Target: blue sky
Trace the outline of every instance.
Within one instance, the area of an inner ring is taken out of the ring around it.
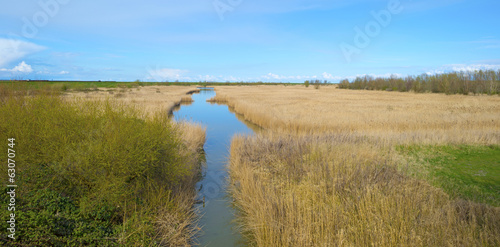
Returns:
[[[486,0],[354,0],[348,1],[302,0],[277,0],[273,1],[253,0],[148,0],[139,1],[123,0],[94,1],[58,0],[21,0],[4,2],[0,11],[0,79],[97,80],[133,81],[138,79],[144,81],[263,81],[302,82],[308,79],[336,81],[361,75],[387,76],[393,74],[402,76],[426,73],[439,73],[457,70],[500,69],[500,1]]]

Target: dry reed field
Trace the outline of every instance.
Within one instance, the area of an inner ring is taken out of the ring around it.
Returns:
[[[70,92],[65,94],[65,98],[83,98],[91,100],[115,99],[119,102],[122,102],[131,105],[136,105],[142,107],[144,112],[149,114],[154,112],[161,111],[170,112],[174,107],[179,105],[181,102],[186,103],[191,101],[191,97],[187,94],[198,91],[197,87],[193,86],[143,86],[135,88],[99,88],[95,91],[83,92]]]
[[[428,141],[432,143],[437,141],[446,142],[487,143],[498,144],[500,140],[500,96],[472,96],[433,94],[423,94],[392,92],[340,90],[332,86],[322,87],[318,90],[301,86],[255,86],[253,87],[216,87],[217,94],[216,101],[225,102],[248,120],[266,129],[277,130],[281,129],[287,132],[312,132],[353,133],[382,137],[404,141]]]
[[[232,142],[229,168],[232,194],[240,214],[240,222],[251,244],[258,246],[500,246],[500,208],[450,195],[443,189],[433,185],[431,169],[398,151],[400,147],[429,146],[432,153],[434,146],[451,145],[498,146],[500,138],[500,96],[451,96],[432,94],[338,90],[333,87],[322,87],[318,90],[304,87],[260,86],[256,87],[217,87],[216,101],[226,103],[248,120],[268,129],[255,137],[235,137]],[[498,195],[492,200],[498,202]]]
[[[321,136],[281,136],[237,137],[233,139],[231,150],[230,174],[232,183],[232,194],[241,213],[241,225],[254,246],[498,246],[500,242],[500,209],[463,200],[453,200],[441,190],[431,186],[427,183],[404,175],[397,170],[396,162],[390,152],[381,155],[380,151],[389,149],[379,144],[368,144],[365,139],[342,134]]]

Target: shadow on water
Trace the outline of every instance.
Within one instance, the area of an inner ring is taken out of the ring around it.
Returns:
[[[209,103],[205,101],[215,96],[215,91],[211,88],[200,88],[200,92],[192,95],[194,102],[188,105],[183,105],[173,113],[174,117],[177,121],[183,120],[201,123],[207,128],[207,136],[205,145],[204,145],[206,164],[203,169],[203,177],[197,185],[199,189],[197,201],[204,202],[196,205],[200,215],[200,224],[203,228],[203,231],[197,239],[201,246],[245,246],[244,238],[240,234],[234,221],[236,212],[232,205],[232,200],[227,192],[227,182],[228,178],[227,165],[227,159],[229,156],[229,149],[231,138],[236,134],[252,134],[260,128],[245,121],[242,117],[235,114],[229,109],[227,105],[221,105]]]

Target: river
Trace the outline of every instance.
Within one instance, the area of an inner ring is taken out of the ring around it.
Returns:
[[[205,202],[196,205],[200,215],[200,224],[203,230],[197,238],[197,242],[202,246],[214,246],[218,247],[231,246],[245,246],[244,240],[237,228],[237,224],[234,222],[235,216],[235,210],[231,204],[232,200],[226,189],[228,177],[227,166],[229,155],[229,148],[232,137],[237,134],[253,134],[255,126],[247,125],[242,121],[225,105],[219,105],[205,102],[216,95],[214,89],[201,89],[200,93],[192,94],[194,102],[188,105],[182,105],[178,110],[174,112],[174,118],[178,121],[182,120],[200,123],[207,128],[207,136],[204,148],[206,159],[206,163],[203,168],[203,179],[196,185],[200,189],[197,200],[204,200]]]

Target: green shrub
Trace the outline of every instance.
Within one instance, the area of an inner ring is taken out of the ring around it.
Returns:
[[[176,129],[166,115],[160,113],[151,119],[146,120],[138,110],[108,101],[102,102],[85,102],[67,103],[59,97],[41,95],[32,97],[5,96],[0,103],[0,139],[7,145],[7,138],[16,138],[16,177],[18,205],[16,213],[19,222],[17,243],[38,246],[79,246],[83,245],[98,246],[131,245],[148,245],[155,240],[154,218],[160,208],[172,207],[172,190],[183,183],[193,170]],[[8,210],[0,210],[0,217],[7,219]],[[7,230],[4,226],[0,231],[3,236],[7,236]],[[6,166],[2,166],[0,170],[1,174],[7,174]],[[1,207],[5,209],[7,200],[3,198]],[[2,197],[8,195],[2,192]]]

